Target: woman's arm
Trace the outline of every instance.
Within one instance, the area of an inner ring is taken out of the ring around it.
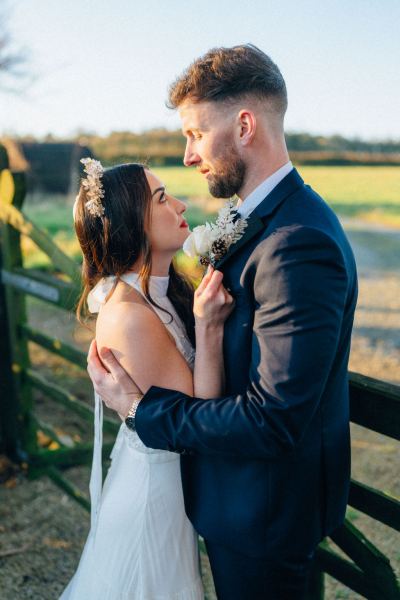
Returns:
[[[216,398],[223,395],[225,382],[223,358],[223,324],[216,327],[211,327],[206,324],[196,324],[196,354],[193,378],[194,382],[194,395],[199,398]]]
[[[105,306],[99,315],[96,330],[96,341],[99,348],[108,347],[126,372],[143,394],[152,386],[164,387],[168,389],[177,389],[193,397],[193,379],[191,371],[185,360],[165,327],[153,310],[146,306],[135,303],[126,302],[110,306]]]
[[[132,404],[132,394],[139,392],[145,393],[151,386],[177,390],[193,397],[193,376],[186,362],[171,339],[165,327],[154,312],[146,306],[130,303],[111,306],[105,305],[98,318],[96,330],[96,341],[91,344],[88,356],[88,371],[95,388],[107,406],[121,415],[126,415]],[[197,397],[211,398],[220,394],[223,389],[224,377],[222,344],[223,338],[223,324],[233,307],[233,300],[222,285],[222,273],[209,271],[196,291],[194,306],[196,322],[196,338],[197,344],[194,377]],[[210,313],[210,305],[214,305],[214,310]]]
[[[224,323],[234,307],[233,300],[222,284],[223,274],[210,268],[197,289],[194,298],[194,311],[196,331],[196,355],[194,373],[194,395],[199,398],[217,398],[223,394],[225,385],[223,354],[223,343]],[[213,306],[212,313],[209,306]]]

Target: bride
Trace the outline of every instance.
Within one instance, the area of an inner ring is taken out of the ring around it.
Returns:
[[[184,217],[185,204],[168,194],[160,180],[143,165],[125,164],[104,171],[100,163],[92,159],[83,159],[87,176],[82,183],[74,208],[74,223],[83,254],[83,272],[84,292],[78,307],[79,315],[86,304],[91,312],[97,313],[96,338],[98,347],[108,346],[143,393],[154,385],[205,398],[218,397],[222,393],[224,376],[222,351],[223,323],[233,308],[232,298],[222,285],[222,273],[210,270],[194,294],[190,285],[175,269],[171,259],[190,233]],[[197,536],[185,513],[180,472],[180,455],[172,452],[147,448],[143,445],[129,419],[121,425],[111,456],[111,466],[101,490],[101,435],[102,401],[96,396],[94,454],[90,487],[92,506],[91,527],[77,571],[61,596],[62,600],[203,600],[204,596],[200,575]],[[215,305],[220,307],[220,322],[209,322],[204,307],[204,298],[214,298]],[[196,324],[196,358],[193,350]],[[137,399],[132,397],[132,408]]]

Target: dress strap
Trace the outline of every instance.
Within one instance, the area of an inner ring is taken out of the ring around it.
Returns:
[[[91,530],[95,531],[100,505],[100,501],[102,489],[102,452],[103,430],[103,404],[101,399],[97,393],[95,393],[94,429],[94,441],[92,467],[89,487],[91,503]]]

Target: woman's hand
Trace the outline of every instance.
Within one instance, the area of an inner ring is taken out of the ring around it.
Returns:
[[[207,272],[194,295],[194,305],[193,310],[195,318],[196,328],[200,326],[209,329],[216,329],[221,328],[228,317],[231,313],[234,307],[234,299],[222,284],[223,276],[221,272],[209,267]]]
[[[196,330],[196,355],[194,373],[194,388],[195,396],[201,398],[217,398],[223,393],[225,378],[224,374],[223,349],[224,323],[234,308],[234,299],[222,284],[223,274],[210,267],[194,295],[194,311]]]

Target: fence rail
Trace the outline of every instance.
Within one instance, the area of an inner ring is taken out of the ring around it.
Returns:
[[[33,342],[45,350],[58,356],[81,368],[86,368],[86,355],[77,349],[30,326],[26,321],[25,299],[27,295],[69,311],[73,310],[80,292],[79,267],[56,246],[51,238],[27,218],[21,211],[25,194],[25,181],[22,174],[9,172],[7,155],[0,145],[0,367],[2,376],[0,382],[1,401],[0,412],[1,420],[0,439],[2,450],[15,459],[26,463],[31,478],[45,473],[62,489],[89,511],[90,502],[62,473],[68,466],[89,463],[92,456],[93,444],[67,444],[52,426],[35,416],[32,390],[39,390],[53,401],[62,405],[86,421],[93,421],[93,408],[56,384],[48,381],[31,367],[28,343]],[[324,599],[324,571],[339,580],[352,590],[371,600],[400,600],[400,593],[394,572],[387,557],[347,519],[343,526],[331,536],[332,541],[347,555],[348,560],[337,554],[326,539],[319,547],[310,583],[309,600]],[[355,373],[349,373],[351,421],[396,440],[400,440],[400,387]],[[393,529],[400,530],[400,502],[388,494],[352,479],[348,505]],[[57,274],[53,275],[33,269],[24,268],[21,247],[21,235],[28,236],[51,260]],[[38,433],[43,433],[56,442],[57,448],[53,450],[39,448],[37,441]],[[104,430],[115,435],[119,424],[111,419],[104,418]],[[112,443],[104,443],[103,459],[111,452]],[[200,548],[205,552],[204,544],[200,541]]]

